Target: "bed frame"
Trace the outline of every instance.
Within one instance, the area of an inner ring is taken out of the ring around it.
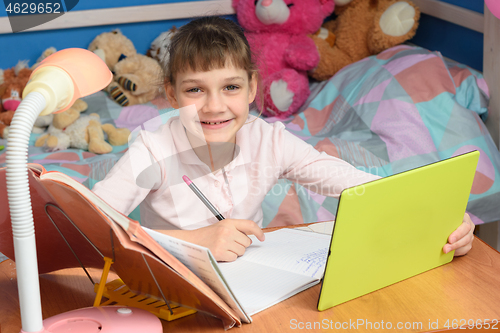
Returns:
[[[204,0],[206,1],[183,2],[104,9],[73,11],[68,12],[57,19],[35,27],[28,31],[35,31],[50,30],[130,23],[158,21],[180,19],[209,15],[230,15],[235,13],[231,5],[231,0]],[[412,0],[420,9],[422,13],[459,25],[478,32],[483,33],[484,38],[483,47],[484,51],[483,68],[483,74],[489,87],[490,93],[489,115],[486,125],[495,143],[499,148],[500,134],[500,60],[500,20],[493,15],[485,5],[484,15],[467,9],[436,0]],[[500,244],[500,231],[497,223],[489,223],[479,228],[482,238],[491,237],[490,244],[498,248]],[[0,34],[6,34],[12,32],[8,17],[0,17]]]
[[[484,11],[484,15],[476,12],[435,0],[411,0],[420,7],[421,12],[458,25],[483,33],[483,74],[489,88],[490,96],[489,113],[486,125],[498,149],[499,148],[500,134],[500,65],[499,61],[500,57],[500,20],[493,15],[485,4]],[[476,226],[476,235],[485,241],[493,247],[500,251],[500,221]]]

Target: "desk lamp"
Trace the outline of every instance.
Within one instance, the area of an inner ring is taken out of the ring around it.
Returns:
[[[30,134],[37,116],[67,110],[77,98],[97,92],[107,86],[113,77],[105,63],[95,53],[82,49],[73,48],[59,51],[48,57],[34,70],[26,87],[23,92],[23,100],[15,112],[8,135],[6,159],[6,181],[9,207],[12,225],[22,327],[21,332],[53,333],[72,332],[118,332],[122,333],[133,332],[162,332],[162,327],[158,318],[145,310],[118,306],[102,307],[92,307],[70,311],[42,321],[40,293],[33,217],[28,179],[27,153]]]

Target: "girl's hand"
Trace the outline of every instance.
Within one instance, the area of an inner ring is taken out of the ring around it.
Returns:
[[[234,261],[239,256],[243,255],[246,249],[252,242],[248,235],[255,235],[259,241],[264,241],[265,237],[263,232],[259,226],[254,222],[250,220],[225,219],[213,225],[190,231],[187,240],[193,243],[209,248],[217,261]]]
[[[464,216],[463,223],[448,237],[448,242],[443,248],[443,252],[447,253],[453,250],[455,250],[454,256],[460,256],[464,255],[472,248],[472,244],[474,237],[473,233],[475,226],[467,213],[466,212]]]

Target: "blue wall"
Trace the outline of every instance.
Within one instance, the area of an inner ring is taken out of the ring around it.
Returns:
[[[482,0],[440,0],[440,1],[459,6],[468,9],[482,13],[484,12],[484,1]]]
[[[440,51],[444,57],[448,57],[468,65],[477,70],[482,71],[483,63],[483,34],[459,26],[427,15],[422,14],[417,32],[411,42],[434,51]],[[480,0],[441,0],[441,1],[456,5],[478,12],[483,13],[484,9],[484,1]]]
[[[20,60],[29,60],[30,65],[34,64],[43,51],[50,47],[54,47],[58,50],[71,47],[87,48],[91,41],[100,33],[109,31],[118,28],[133,42],[138,52],[144,54],[149,48],[151,43],[160,33],[168,30],[173,26],[180,26],[188,22],[189,19],[176,20],[126,24],[59,30],[31,32],[23,32],[12,34],[0,34],[0,68],[8,68],[13,66]],[[80,0],[73,10],[83,10],[155,4],[179,2],[181,0],[129,0],[113,1],[91,0]],[[4,5],[0,2],[0,17],[7,16]],[[184,0],[187,2],[196,0]]]
[[[13,66],[20,60],[29,60],[31,66],[45,49],[52,46],[59,50],[64,48],[73,47],[87,48],[89,44],[98,34],[118,28],[129,38],[133,41],[139,53],[145,53],[153,40],[162,32],[168,30],[174,25],[179,26],[185,24],[189,20],[177,20],[173,21],[165,21],[82,28],[69,29],[57,31],[24,32],[13,34],[0,34],[0,68],[8,68]],[[482,70],[483,46],[483,38],[481,34],[423,14],[416,35],[411,41],[416,44],[432,50],[438,50],[444,55],[466,64],[478,70]],[[129,0],[113,1],[91,0],[80,0],[73,10],[82,10],[165,3],[178,2],[181,0]],[[482,13],[484,6],[484,0],[440,0]],[[6,16],[5,7],[0,3],[0,16]]]

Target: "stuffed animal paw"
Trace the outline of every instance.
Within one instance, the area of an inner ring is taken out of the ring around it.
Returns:
[[[109,124],[104,124],[101,126],[103,131],[106,133],[109,143],[114,146],[119,146],[127,144],[129,137],[130,133],[131,133],[129,129],[125,128],[117,128],[111,124],[107,123]]]
[[[418,8],[410,1],[384,1],[380,3],[380,9],[374,18],[373,29],[371,29],[368,38],[368,47],[371,54],[377,54],[384,50],[401,43],[413,37],[417,30],[420,14]]]
[[[152,100],[159,95],[161,84],[161,68],[158,62],[154,59],[140,54],[136,54],[119,61],[113,68],[114,76],[114,81],[110,83],[107,90],[113,100],[123,106],[142,104]]]
[[[88,151],[98,154],[103,154],[108,153],[112,151],[112,146],[104,140],[104,135],[99,118],[95,118],[90,120],[86,128],[87,132],[88,144]]]
[[[337,0],[335,11],[337,19],[324,23],[323,27],[327,31],[312,37],[320,55],[320,60],[317,66],[310,73],[311,77],[320,81],[328,79],[344,67],[350,64],[394,46],[400,44],[413,37],[417,29],[420,16],[420,11],[410,0]]]

